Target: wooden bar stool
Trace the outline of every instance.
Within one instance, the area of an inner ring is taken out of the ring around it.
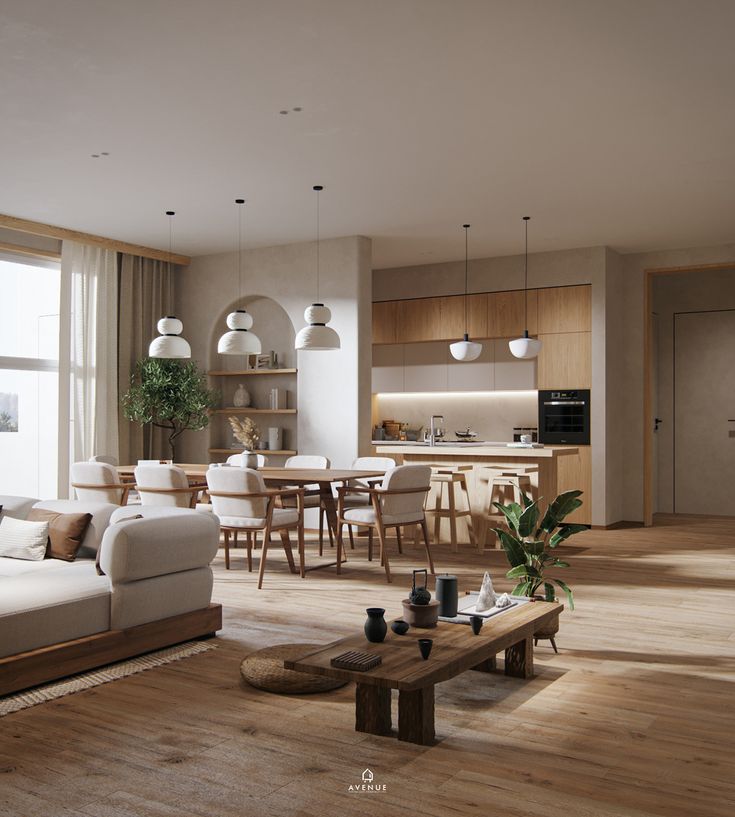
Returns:
[[[483,528],[478,547],[479,551],[484,553],[487,537],[487,533],[491,523],[502,523],[506,521],[504,515],[495,509],[493,503],[508,504],[511,500],[521,505],[521,492],[533,497],[534,493],[530,475],[538,472],[538,466],[527,465],[507,465],[499,464],[495,466],[488,466],[480,469],[481,478],[486,479],[488,483],[487,504],[483,514]],[[496,536],[496,548],[501,546]]]
[[[472,519],[470,497],[467,484],[466,473],[474,468],[470,465],[463,466],[432,466],[432,471],[430,483],[437,486],[437,490],[434,508],[426,511],[434,515],[434,542],[439,544],[441,519],[448,518],[450,529],[450,543],[454,552],[458,552],[457,529],[457,518],[466,518],[469,541],[472,546],[476,545]],[[457,497],[456,493],[457,485],[464,495],[466,507],[462,509],[457,509]],[[444,490],[446,486],[447,506],[443,505]]]

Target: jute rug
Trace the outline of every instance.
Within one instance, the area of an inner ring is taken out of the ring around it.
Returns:
[[[216,644],[210,642],[192,641],[127,660],[112,664],[59,681],[47,684],[0,698],[0,717],[49,701],[157,667],[216,648]]]

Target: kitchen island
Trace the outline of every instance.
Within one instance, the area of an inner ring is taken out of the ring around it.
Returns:
[[[375,442],[373,443],[376,454],[390,456],[400,464],[426,464],[438,466],[473,466],[467,473],[473,520],[476,532],[485,528],[481,523],[488,501],[488,483],[479,478],[480,469],[496,467],[501,468],[515,465],[537,466],[538,473],[530,475],[535,491],[535,498],[541,497],[543,507],[557,496],[558,472],[558,461],[560,457],[578,454],[578,448],[569,446],[511,447],[503,443],[459,443],[441,442],[432,447],[427,443],[395,442]]]

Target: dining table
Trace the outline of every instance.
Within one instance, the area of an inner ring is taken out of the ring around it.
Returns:
[[[338,534],[337,509],[333,489],[333,485],[343,485],[355,480],[364,481],[383,477],[386,471],[378,469],[365,470],[345,469],[291,468],[266,466],[257,469],[266,484],[273,487],[293,486],[304,487],[315,486],[310,493],[319,495],[321,504],[325,511],[328,525],[336,542]],[[206,473],[212,467],[208,464],[172,463],[177,467],[183,470],[191,484],[196,483],[206,484]],[[124,479],[134,476],[136,465],[123,465],[117,467],[118,474]],[[327,564],[321,564],[310,569],[327,567],[338,564],[335,561]],[[235,468],[240,467],[218,464],[219,468]]]

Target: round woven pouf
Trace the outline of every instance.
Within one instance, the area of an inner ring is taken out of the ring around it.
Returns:
[[[285,669],[284,661],[304,655],[311,649],[318,649],[319,644],[282,644],[262,649],[250,654],[241,662],[240,671],[242,678],[253,687],[273,693],[282,694],[306,694],[330,691],[346,685],[347,681]]]

